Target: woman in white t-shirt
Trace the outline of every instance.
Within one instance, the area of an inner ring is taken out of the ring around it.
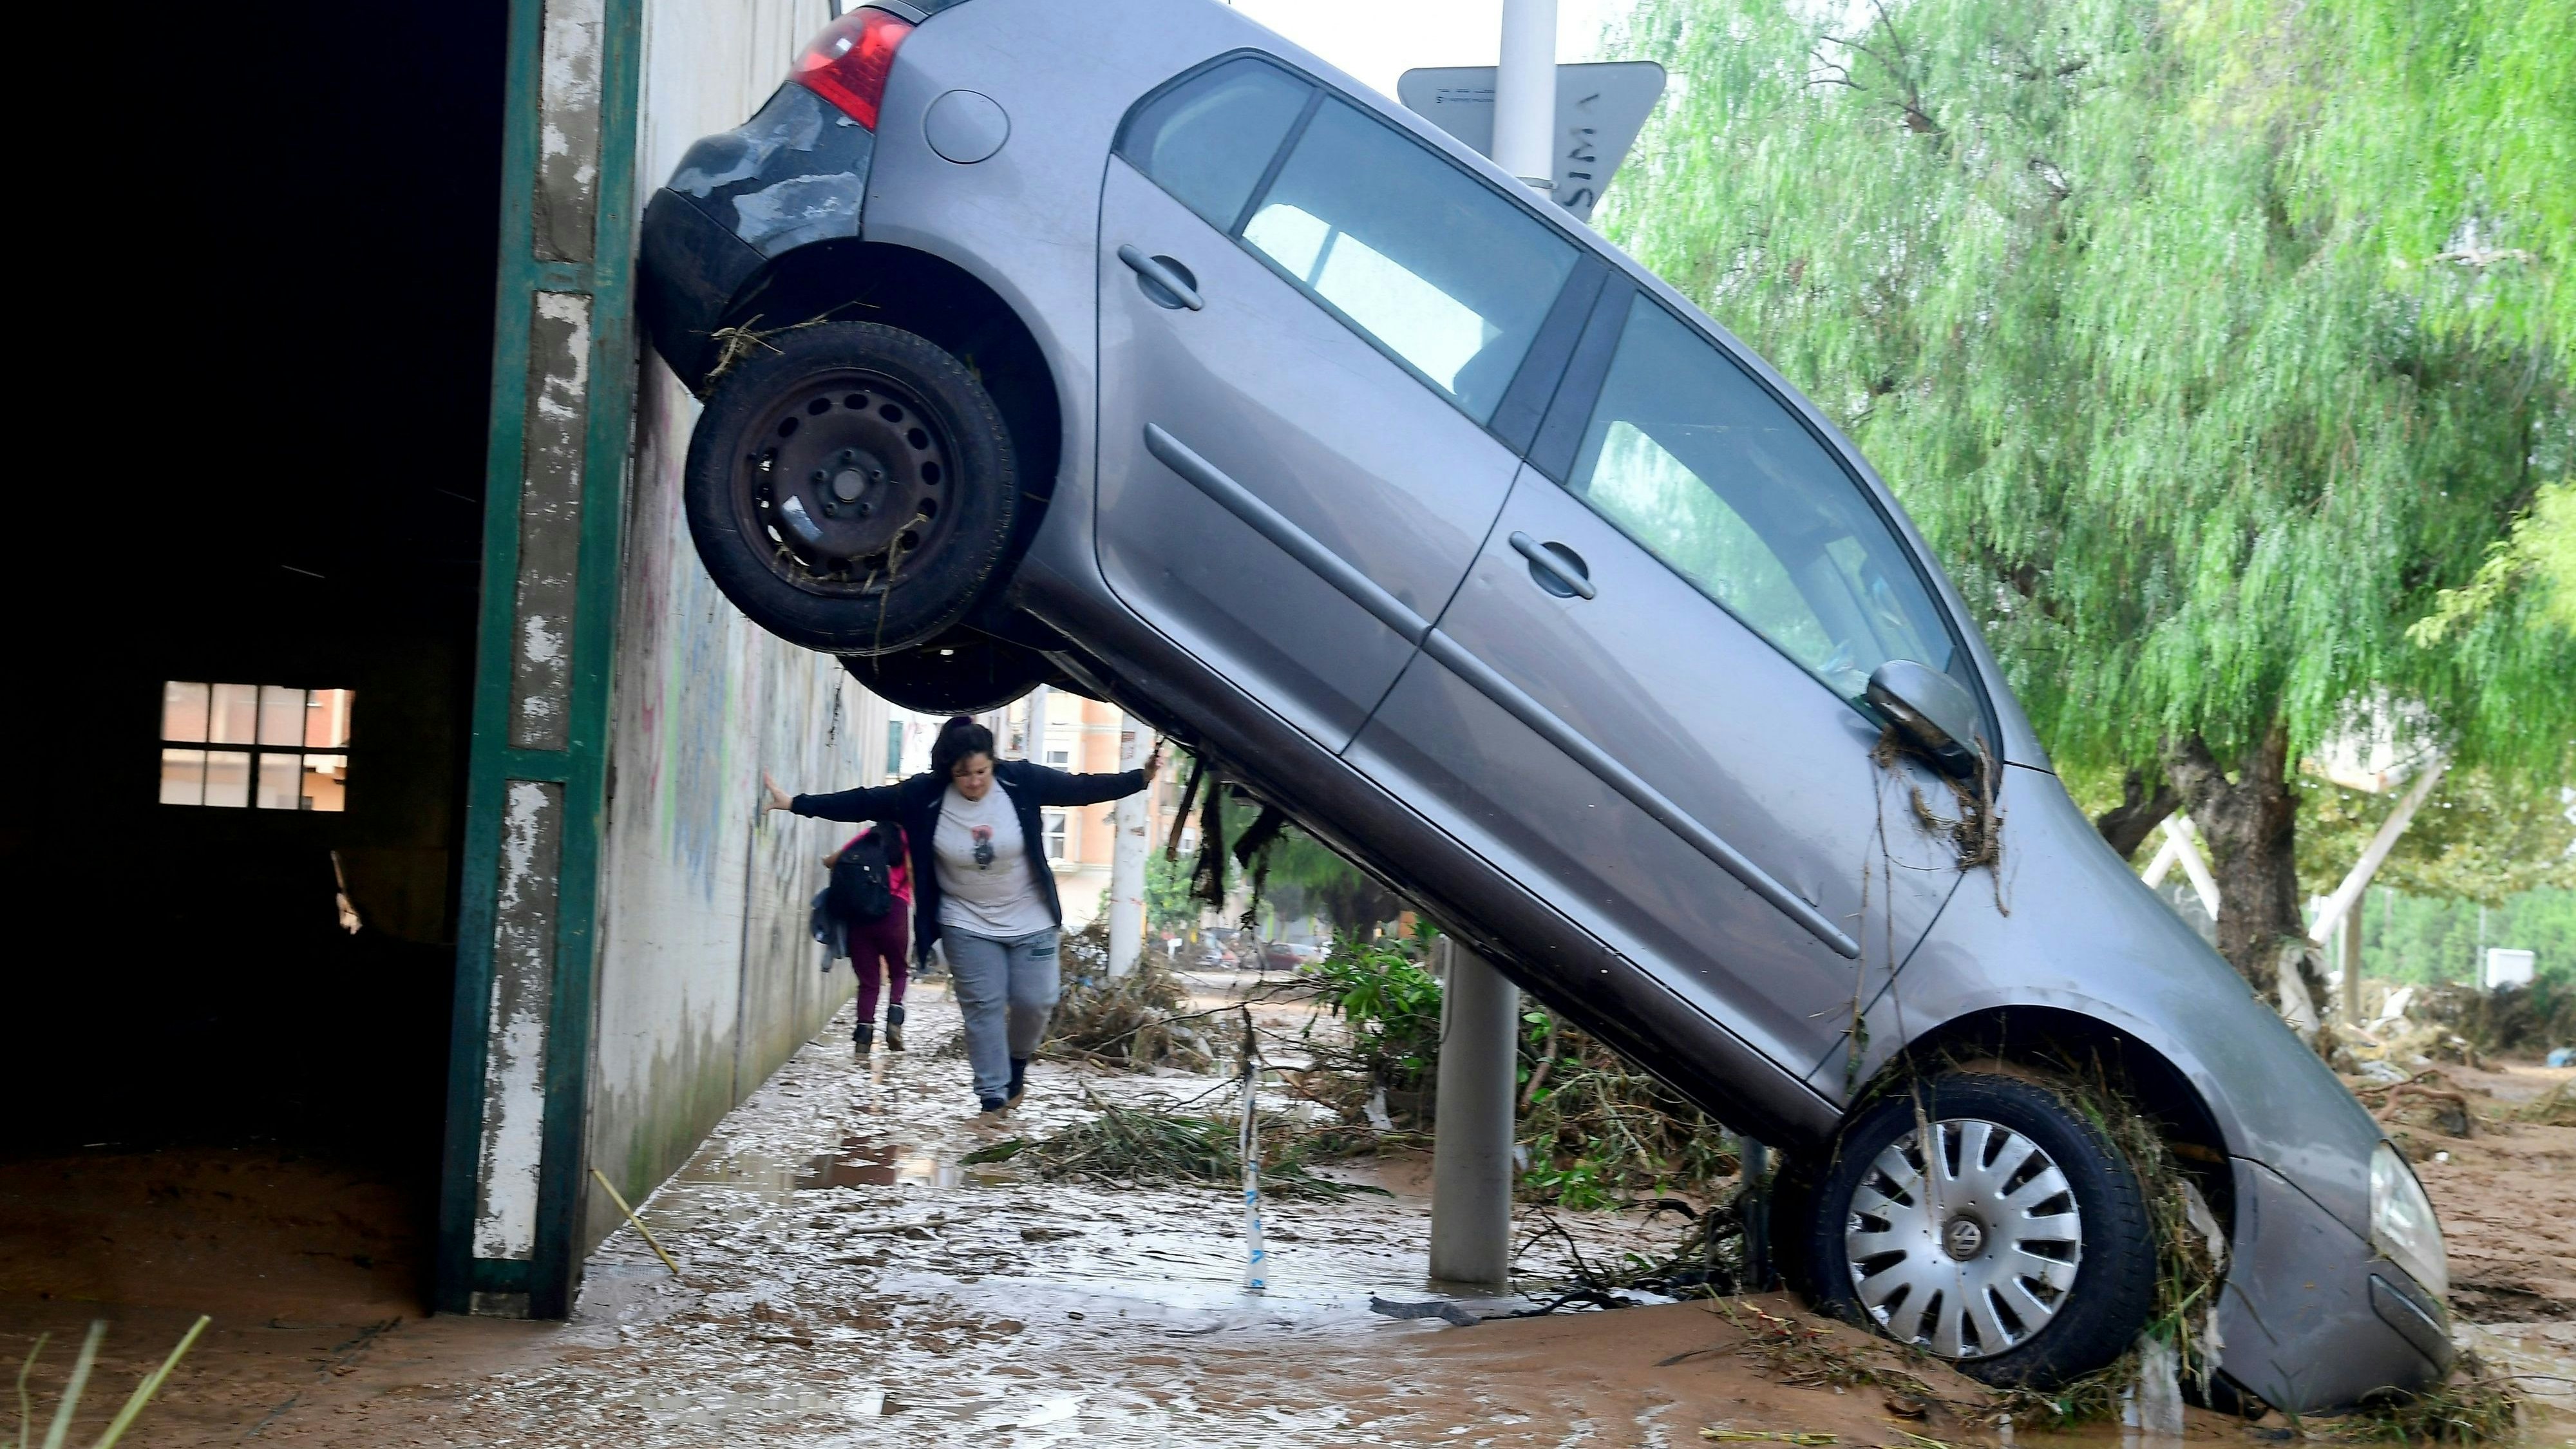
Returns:
[[[930,771],[884,787],[791,797],[767,776],[768,808],[831,820],[895,820],[902,826],[913,853],[915,958],[926,960],[931,939],[942,942],[964,1020],[976,1094],[983,1113],[994,1116],[1017,1104],[1024,1091],[1026,1066],[1041,1040],[1060,991],[1057,955],[1063,912],[1045,857],[1040,809],[1115,800],[1144,789],[1159,768],[1159,747],[1141,770],[1076,776],[1027,761],[996,760],[991,732],[968,716],[947,720],[933,746]]]

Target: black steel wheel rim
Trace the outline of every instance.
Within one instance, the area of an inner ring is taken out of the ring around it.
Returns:
[[[760,415],[734,471],[733,503],[742,535],[757,542],[768,568],[783,581],[811,595],[847,598],[882,596],[945,538],[953,512],[947,501],[955,481],[953,428],[915,389],[871,369],[839,369],[800,380]]]

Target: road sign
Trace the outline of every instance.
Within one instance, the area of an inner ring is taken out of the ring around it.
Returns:
[[[1586,221],[1664,89],[1665,69],[1651,61],[1561,64],[1557,68],[1556,142],[1552,197],[1578,218]],[[1399,102],[1482,154],[1491,156],[1496,66],[1418,68],[1402,74],[1398,87]]]

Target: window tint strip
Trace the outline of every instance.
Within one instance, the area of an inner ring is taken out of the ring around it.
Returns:
[[[1557,298],[1488,425],[1494,436],[1517,454],[1528,451],[1559,380],[1585,326],[1593,303],[1607,281],[1608,268],[1589,253],[1578,256],[1577,268]]]
[[[1290,127],[1282,144],[1277,148],[1227,232],[1230,237],[1239,238],[1268,195],[1278,176],[1301,141],[1324,100],[1324,88],[1310,83],[1310,93],[1303,109]]]
[[[1619,343],[1636,288],[1623,280],[1602,290],[1542,426],[1528,454],[1528,462],[1561,486],[1568,478]]]

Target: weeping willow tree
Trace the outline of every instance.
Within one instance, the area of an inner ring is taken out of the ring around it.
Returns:
[[[1770,358],[1841,422],[1885,473],[1961,585],[2060,766],[2079,787],[2126,794],[2101,824],[2124,851],[2181,803],[2211,842],[2225,883],[2220,948],[2257,987],[2270,989],[2280,940],[2300,932],[2294,763],[2322,739],[2360,727],[2414,736],[2512,779],[2565,778],[2576,720],[2576,634],[2548,620],[2548,591],[2503,581],[2470,599],[2494,552],[2568,475],[2576,337],[2566,290],[2576,119],[2566,0],[2133,0],[1641,0],[1618,47],[1666,63],[1678,84],[1612,196],[1612,234]]]

